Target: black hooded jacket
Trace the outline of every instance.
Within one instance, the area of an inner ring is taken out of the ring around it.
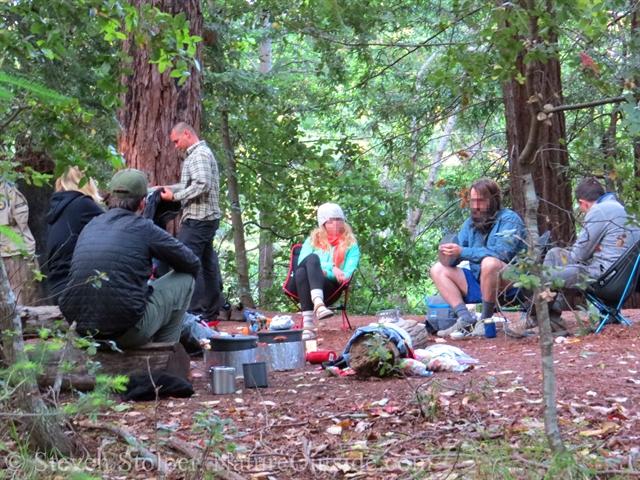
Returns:
[[[47,254],[49,271],[47,279],[54,304],[58,304],[58,297],[65,287],[67,282],[73,253],[79,235],[86,225],[95,217],[104,213],[103,209],[89,196],[76,191],[62,191],[53,193],[50,209],[45,218],[48,224],[47,241]]]
[[[152,273],[152,258],[156,258],[166,263],[177,272],[186,273],[196,276],[200,266],[199,258],[187,247],[169,234],[141,216],[121,208],[112,208],[104,214],[93,219],[81,233],[74,252],[69,280],[66,291],[60,296],[60,308],[68,323],[77,322],[77,331],[82,333],[98,330],[101,334],[110,335],[122,333],[136,324],[145,312],[148,298],[152,291],[153,286],[147,283]]]

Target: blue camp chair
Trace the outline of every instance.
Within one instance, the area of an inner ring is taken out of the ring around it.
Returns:
[[[597,334],[606,323],[619,323],[631,326],[630,322],[621,313],[622,306],[632,292],[636,289],[638,278],[640,259],[640,241],[633,245],[598,279],[589,286],[585,292],[586,299],[597,308],[602,319],[596,330]]]

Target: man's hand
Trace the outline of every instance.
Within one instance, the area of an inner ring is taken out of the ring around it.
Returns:
[[[165,201],[173,201],[173,192],[166,186],[153,186],[155,187],[151,187],[155,190],[160,189],[162,190],[160,195],[162,200]]]
[[[444,254],[453,258],[457,258],[461,255],[462,248],[460,245],[453,243],[447,243],[449,244],[444,244],[439,247],[440,252]]]
[[[337,280],[340,285],[344,283],[347,279],[347,278],[343,271],[337,267],[334,266],[332,271]]]

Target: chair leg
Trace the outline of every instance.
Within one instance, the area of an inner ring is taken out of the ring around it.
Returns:
[[[343,331],[352,330],[352,326],[351,326],[345,307],[342,311],[342,315]]]
[[[609,317],[610,317],[610,313],[607,313],[604,317],[599,325],[596,330],[595,333],[599,333],[602,329],[606,323]]]

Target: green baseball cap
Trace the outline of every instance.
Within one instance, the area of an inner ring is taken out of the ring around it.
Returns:
[[[147,195],[147,178],[146,174],[139,170],[135,169],[126,169],[118,172],[114,175],[110,183],[110,194],[115,197],[120,198],[128,198],[143,197]]]

